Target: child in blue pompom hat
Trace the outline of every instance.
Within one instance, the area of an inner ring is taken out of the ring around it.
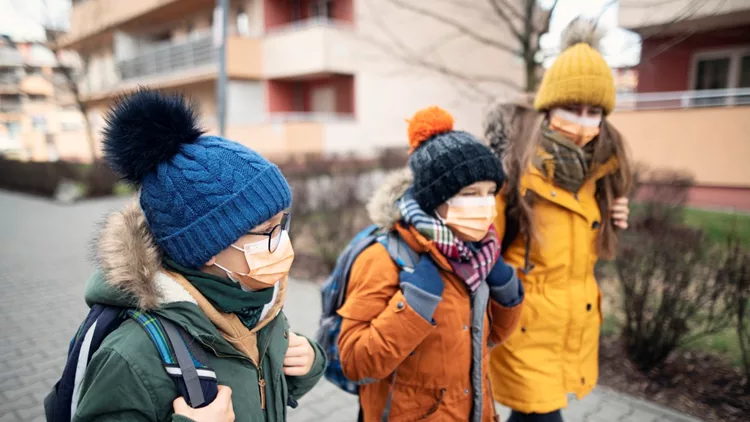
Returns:
[[[74,391],[72,421],[110,420],[285,421],[288,404],[292,405],[315,385],[325,370],[326,356],[316,343],[292,332],[282,311],[294,252],[289,237],[291,190],[279,168],[247,147],[220,137],[204,135],[197,125],[196,107],[180,97],[143,88],[121,99],[107,114],[103,145],[105,159],[116,172],[139,189],[139,201],[109,216],[97,243],[98,270],[89,281],[85,292],[87,304],[121,308],[135,312],[104,339],[94,353]],[[175,327],[193,355],[205,357],[196,367],[202,388],[208,381],[219,385],[215,400],[194,408],[176,377],[180,346],[162,347],[170,326]]]

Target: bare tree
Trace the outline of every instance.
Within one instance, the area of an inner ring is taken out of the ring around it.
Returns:
[[[480,83],[497,83],[517,91],[532,92],[536,90],[544,57],[540,43],[541,37],[549,31],[551,17],[558,3],[556,0],[547,8],[542,7],[537,0],[479,0],[475,1],[461,0],[440,0],[441,3],[448,4],[458,9],[486,10],[494,23],[506,29],[511,35],[510,40],[500,36],[485,34],[468,23],[423,4],[412,0],[387,0],[388,3],[403,11],[432,20],[450,29],[451,38],[464,37],[473,41],[479,46],[487,47],[521,58],[524,63],[525,80],[522,85],[513,80],[492,75],[471,74],[464,71],[451,68],[429,57],[429,51],[416,51],[388,30],[386,25],[381,25],[389,40],[389,45],[379,44],[388,52],[408,64],[414,65],[463,82],[475,91],[482,91]]]
[[[88,57],[80,57],[80,61],[79,66],[73,66],[62,59],[65,53],[60,46],[59,42],[62,32],[47,28],[46,32],[47,36],[47,45],[54,55],[57,61],[57,68],[62,74],[65,80],[62,86],[55,86],[56,90],[61,89],[65,90],[73,96],[75,103],[82,116],[84,124],[84,130],[92,161],[95,161],[97,157],[97,148],[88,113],[88,106],[81,90],[81,86],[86,74],[88,67]]]
[[[86,139],[92,161],[97,159],[97,149],[88,113],[88,107],[81,89],[82,83],[85,78],[88,67],[88,57],[80,57],[77,66],[64,60],[65,55],[76,53],[64,50],[61,46],[60,40],[65,33],[60,22],[48,13],[49,9],[48,0],[41,0],[42,14],[29,13],[25,3],[21,0],[12,0],[11,4],[16,12],[39,24],[44,28],[46,39],[46,45],[56,60],[55,67],[63,76],[65,82],[59,83],[53,79],[55,91],[64,90],[73,96],[76,106],[82,115]]]

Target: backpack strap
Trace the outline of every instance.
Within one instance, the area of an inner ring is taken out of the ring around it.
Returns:
[[[203,348],[184,329],[165,318],[148,313],[134,310],[127,310],[128,315],[140,325],[147,333],[156,347],[165,370],[173,379],[180,394],[192,408],[198,408],[206,406],[214,400],[218,393],[218,385],[216,375],[213,369],[208,366],[208,356]]]
[[[386,234],[381,236],[379,240],[386,248],[391,258],[397,265],[401,269],[408,272],[413,272],[416,265],[419,261],[419,254],[407,245],[405,241],[394,231],[390,231]]]
[[[91,358],[109,333],[115,330],[124,320],[123,308],[106,306],[97,304],[93,306],[70,343],[67,360],[61,377],[44,401],[45,414],[49,422],[70,422],[75,414],[80,395],[80,388]]]
[[[359,236],[354,241],[349,252],[342,255],[340,258],[346,261],[337,263],[337,267],[341,266],[344,270],[344,273],[340,275],[341,285],[339,289],[335,309],[330,310],[334,313],[343,305],[348,285],[348,282],[351,270],[355,261],[362,251],[372,244],[372,236],[380,229],[375,225],[371,225],[361,232]]]
[[[178,363],[182,378],[185,384],[187,392],[187,398],[192,407],[199,407],[206,402],[196,368],[192,356],[185,343],[182,333],[184,330],[176,326],[168,320],[157,316],[157,318],[164,328],[172,346]]]

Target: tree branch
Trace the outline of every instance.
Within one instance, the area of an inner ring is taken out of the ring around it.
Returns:
[[[523,44],[524,40],[523,36],[520,31],[520,30],[515,27],[513,20],[502,8],[499,3],[500,0],[487,0],[492,7],[495,12],[506,24],[508,28],[518,41]],[[519,12],[518,14],[523,22],[524,19]]]
[[[389,0],[389,2],[398,7],[412,12],[419,15],[425,16],[454,28],[470,38],[484,45],[491,47],[517,55],[521,54],[517,48],[485,36],[477,32],[460,22],[436,13],[431,10],[419,7],[405,1],[397,0]]]
[[[492,0],[493,2],[494,3],[501,2],[515,17],[519,19],[523,19],[524,17],[520,10],[516,9],[509,1],[505,0]]]

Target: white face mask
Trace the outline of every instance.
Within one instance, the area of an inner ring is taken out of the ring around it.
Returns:
[[[597,128],[601,125],[602,117],[586,117],[569,111],[561,108],[553,108],[550,113],[551,116],[559,118],[571,123],[574,123],[586,128]]]

